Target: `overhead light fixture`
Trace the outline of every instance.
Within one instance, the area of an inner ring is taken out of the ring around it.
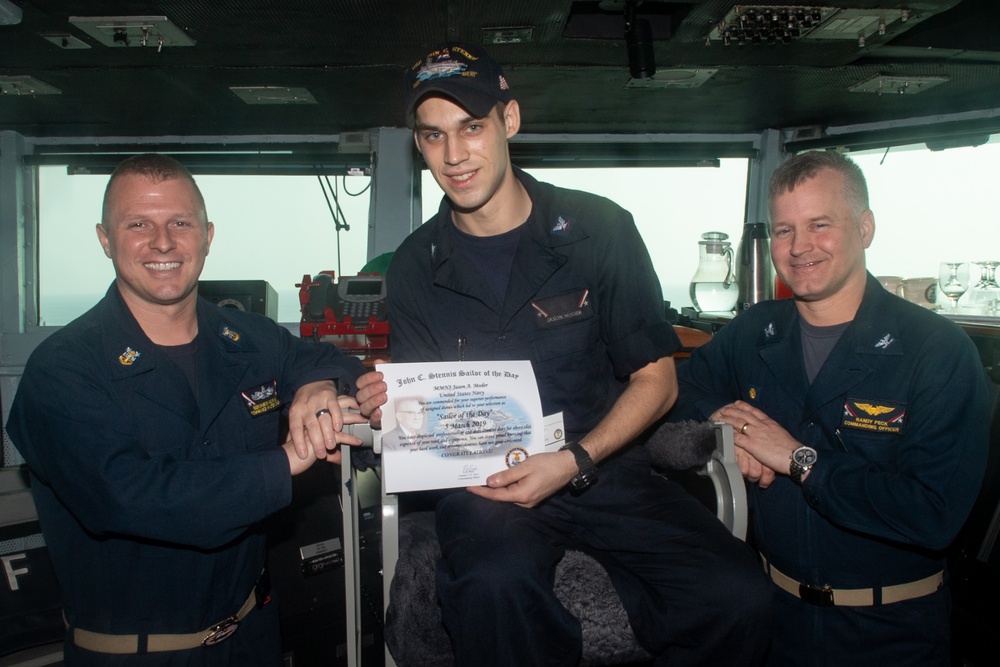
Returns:
[[[862,93],[869,93],[893,95],[911,95],[919,93],[950,80],[947,76],[914,76],[877,74],[848,88],[849,92]]]
[[[66,33],[39,33],[39,36],[62,49],[88,49],[92,47],[89,44],[70,34]]]
[[[23,75],[21,76],[0,76],[0,95],[9,96],[31,96],[57,94],[61,94],[62,91],[31,76]]]
[[[104,45],[112,47],[154,47],[158,50],[172,46],[193,46],[196,42],[164,16],[126,16],[80,17],[74,16],[69,18],[69,22]]]
[[[316,100],[310,91],[305,88],[297,87],[253,86],[240,87],[234,86],[229,89],[247,104],[258,105],[318,104]]]
[[[8,0],[0,0],[0,25],[12,25],[19,24],[22,19],[22,9]]]
[[[631,77],[624,87],[635,89],[658,89],[673,88],[678,89],[699,87],[713,76],[719,70],[704,68],[691,69],[687,68],[671,68],[658,70],[653,76],[640,79]]]
[[[533,26],[521,26],[519,27],[492,27],[483,29],[483,44],[489,46],[496,45],[517,44],[528,43],[532,41],[533,30]]]
[[[656,71],[655,56],[653,48],[652,30],[649,21],[635,17],[636,2],[627,2],[625,8],[625,34],[629,65],[629,72],[633,79],[644,79],[653,76]]]

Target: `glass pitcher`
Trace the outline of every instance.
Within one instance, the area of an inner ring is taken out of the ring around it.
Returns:
[[[702,312],[731,312],[735,307],[738,296],[738,287],[733,269],[733,251],[726,233],[713,231],[702,234],[699,243],[699,264],[690,284],[689,293],[695,307]]]

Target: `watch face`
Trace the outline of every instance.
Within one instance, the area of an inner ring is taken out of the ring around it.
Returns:
[[[813,448],[807,447],[800,447],[793,452],[793,459],[796,464],[807,468],[815,464],[817,457],[817,452]]]

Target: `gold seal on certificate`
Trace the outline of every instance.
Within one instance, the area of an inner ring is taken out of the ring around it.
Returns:
[[[383,474],[387,493],[481,485],[490,474],[522,462],[532,454],[546,451],[546,433],[554,431],[543,418],[536,381],[529,361],[497,361],[493,362],[441,362],[382,364],[376,365],[388,385],[388,400],[383,410],[381,441]]]

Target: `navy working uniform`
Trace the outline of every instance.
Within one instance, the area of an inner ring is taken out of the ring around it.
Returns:
[[[592,554],[608,569],[642,645],[658,656],[670,647],[671,665],[748,663],[767,640],[769,588],[751,552],[694,498],[674,483],[651,474],[647,451],[634,445],[599,464],[598,482],[579,495],[560,492],[532,510],[462,492],[447,495],[437,506],[438,532],[444,558],[437,576],[444,624],[455,641],[457,665],[575,665],[580,657],[581,639],[579,622],[562,607],[552,592],[554,569],[568,545]],[[515,168],[534,205],[528,221],[514,232],[515,247],[504,298],[461,246],[477,239],[463,238],[452,222],[450,202],[445,197],[437,215],[408,237],[394,255],[386,276],[394,362],[525,359],[532,362],[545,415],[562,411],[568,440],[580,439],[604,417],[625,388],[630,374],[680,348],[674,330],[664,319],[660,285],[630,214],[605,198],[543,184]]]
[[[146,634],[184,634],[204,630],[238,612],[252,594],[265,561],[265,537],[260,521],[292,501],[291,479],[286,454],[279,445],[279,415],[302,384],[334,378],[341,393],[354,392],[355,379],[365,372],[360,363],[328,346],[300,341],[266,318],[216,306],[202,299],[197,304],[198,332],[194,344],[197,396],[183,371],[143,333],[114,285],[94,308],[44,341],[30,356],[6,425],[10,436],[30,467],[33,492],[45,538],[60,581],[70,639],[76,629],[116,635],[139,634],[139,653],[145,652]],[[177,651],[119,656],[84,650],[66,641],[67,665],[141,664],[160,665],[280,664],[281,648],[275,604],[251,610],[231,638],[214,646]]]
[[[862,305],[810,385],[804,368],[799,314],[792,299],[760,303],[727,324],[679,370],[680,398],[671,418],[703,418],[738,398],[762,410],[801,443],[817,449],[819,459],[800,487],[782,474],[766,489],[751,485],[750,501],[756,542],[780,583],[797,590],[798,583],[832,587],[835,606],[817,606],[830,601],[825,593],[805,591],[810,603],[775,587],[775,634],[772,664],[819,665],[948,665],[949,594],[945,587],[933,592],[945,564],[944,551],[964,523],[980,487],[987,452],[990,393],[977,351],[963,331],[947,319],[888,293],[869,273]],[[917,598],[891,603],[896,590],[884,588],[926,579],[934,583]],[[837,604],[837,589],[868,589],[868,604]]]

